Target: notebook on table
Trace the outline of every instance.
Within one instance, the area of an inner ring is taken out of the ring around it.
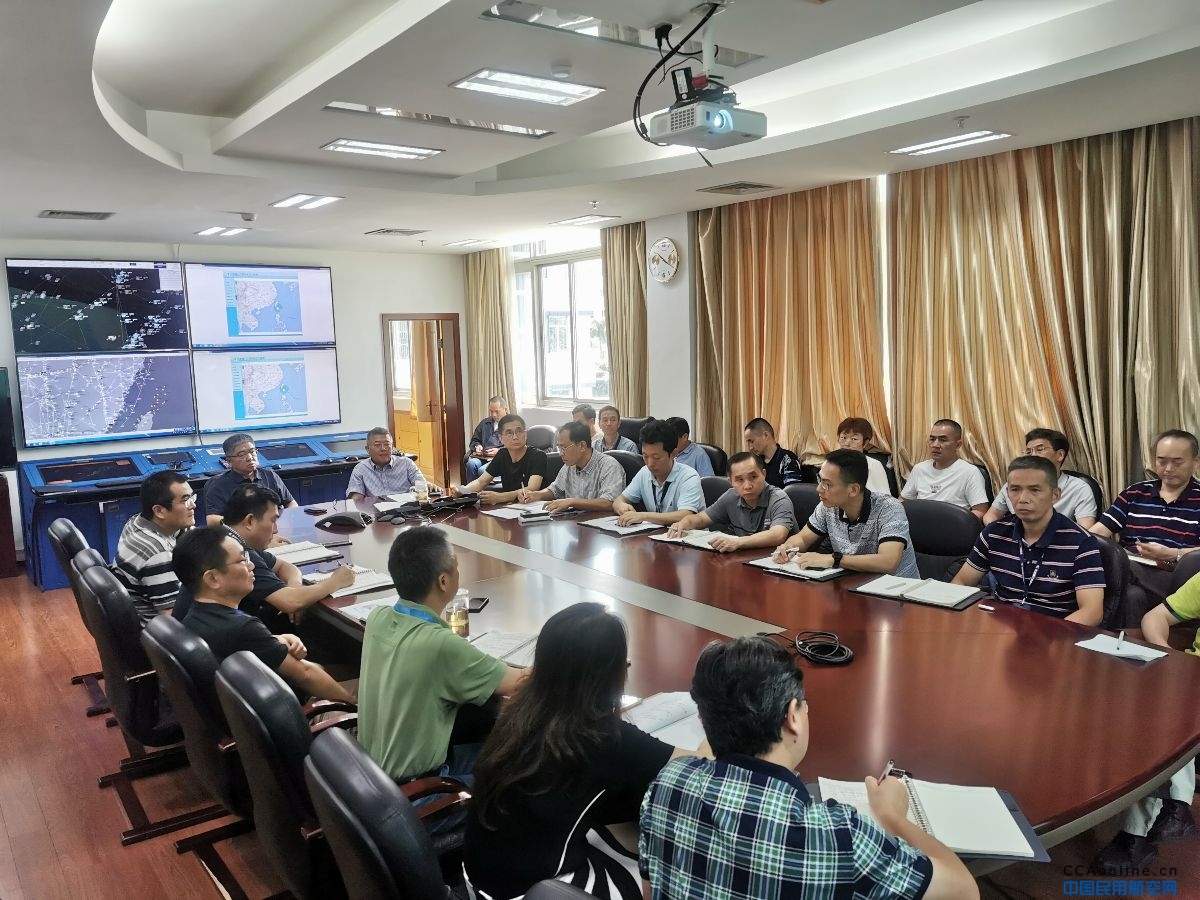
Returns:
[[[697,749],[706,739],[695,703],[687,692],[670,692],[653,695],[623,710],[623,719],[662,741],[673,746],[688,749]]]
[[[823,568],[801,568],[795,559],[782,563],[777,563],[770,556],[759,559],[747,561],[745,565],[753,566],[776,575],[812,581],[824,581],[834,579],[846,571],[839,567]]]
[[[514,633],[492,630],[470,638],[470,643],[482,652],[517,668],[532,667],[537,638],[537,634],[523,633]]]
[[[639,533],[658,530],[667,527],[659,523],[645,522],[627,526],[617,525],[619,517],[615,516],[608,516],[581,522],[580,525],[598,529],[622,537]]]
[[[334,599],[394,587],[393,583],[390,575],[376,572],[371,569],[359,566],[350,566],[355,574],[355,580],[350,586],[336,591],[330,594]],[[305,575],[303,579],[306,584],[318,584],[328,579],[332,572],[318,572]]]
[[[302,541],[270,548],[270,552],[276,557],[297,566],[339,558],[343,555],[319,542]]]
[[[680,544],[716,552],[710,544],[711,539],[721,533],[709,530],[692,530],[680,537],[672,537],[666,533],[649,536],[651,540],[666,543]]]
[[[907,578],[893,575],[883,575],[850,590],[860,593],[958,610],[963,610],[984,596],[984,592],[972,587],[952,584],[934,579]]]

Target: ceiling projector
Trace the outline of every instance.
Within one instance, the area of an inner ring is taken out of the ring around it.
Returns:
[[[686,104],[679,104],[666,111],[653,116],[648,122],[648,138],[656,142],[707,149],[718,149],[737,145],[765,137],[767,132],[767,119],[765,114],[720,102],[699,100]]]

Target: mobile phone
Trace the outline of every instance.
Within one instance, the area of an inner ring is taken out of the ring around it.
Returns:
[[[481,611],[487,606],[491,599],[487,597],[472,597],[469,599],[468,610],[469,613],[477,613]]]

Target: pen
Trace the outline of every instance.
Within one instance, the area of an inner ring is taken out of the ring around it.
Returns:
[[[990,612],[994,612],[994,607],[987,605],[983,604],[979,604],[978,607],[981,610]]]
[[[787,557],[789,560],[795,557],[801,552],[800,548],[796,547],[788,548],[785,552]]]
[[[894,760],[888,760],[878,781],[880,783],[888,777],[894,768]]]
[[[336,542],[323,544],[323,546],[327,548],[347,546],[351,546],[352,542],[347,540],[347,541]]]
[[[1124,630],[1121,630],[1118,635],[1116,646],[1117,651],[1121,649],[1125,633]]]

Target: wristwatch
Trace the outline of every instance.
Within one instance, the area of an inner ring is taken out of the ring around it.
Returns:
[[[832,553],[833,567],[836,568],[840,567],[843,559],[843,554],[836,551]]]

